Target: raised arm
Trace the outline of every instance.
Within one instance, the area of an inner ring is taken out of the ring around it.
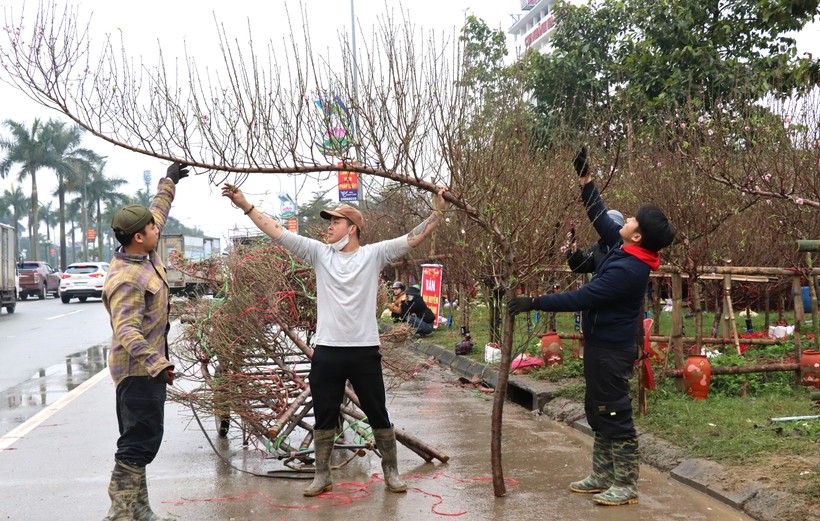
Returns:
[[[222,189],[222,195],[230,199],[233,204],[243,211],[245,215],[249,216],[256,226],[267,235],[273,239],[278,239],[281,235],[284,229],[282,225],[276,220],[268,216],[249,203],[240,189],[233,185],[226,183]]]
[[[447,187],[438,187],[439,189],[434,199],[433,207],[434,209],[431,215],[421,223],[414,228],[408,235],[408,244],[413,248],[420,244],[437,227],[439,223],[444,217],[444,212],[450,207],[450,203],[445,200],[443,194],[447,191]]]

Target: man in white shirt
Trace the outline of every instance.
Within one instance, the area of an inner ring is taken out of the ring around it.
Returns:
[[[394,492],[406,492],[406,486],[398,473],[395,432],[386,407],[386,397],[382,372],[376,309],[380,274],[385,265],[402,257],[419,244],[437,227],[450,205],[444,198],[445,187],[440,187],[434,199],[432,214],[409,233],[394,239],[366,245],[359,244],[364,225],[361,213],[350,205],[341,205],[335,209],[322,211],[319,215],[330,221],[325,243],[289,232],[278,222],[256,209],[236,186],[225,184],[221,193],[251,218],[256,226],[275,241],[314,268],[317,287],[317,325],[313,339],[315,346],[309,379],[314,411],[315,478],[303,494],[310,497],[332,490],[330,462],[346,381],[350,381],[372,428],[377,447],[382,454],[382,466],[387,487]]]

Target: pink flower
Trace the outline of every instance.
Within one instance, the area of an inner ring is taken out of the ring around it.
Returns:
[[[791,122],[791,117],[787,117],[786,116],[785,121],[787,124]]]
[[[701,115],[698,119],[699,124],[700,123],[703,123],[705,120],[706,119],[702,116]]]
[[[798,198],[794,200],[797,205],[803,205],[804,203],[804,199],[802,198]]]
[[[685,129],[686,128],[686,124],[685,123],[681,123],[680,126],[681,129]]]

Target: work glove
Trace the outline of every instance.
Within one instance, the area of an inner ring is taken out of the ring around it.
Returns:
[[[158,373],[153,379],[154,382],[160,384],[172,385],[175,377],[173,370],[173,366],[168,366]]]
[[[183,178],[188,176],[189,167],[188,166],[178,162],[174,162],[173,164],[169,166],[167,170],[166,177],[172,180],[176,184]]]
[[[581,177],[585,177],[589,175],[589,165],[587,153],[587,148],[584,144],[581,148],[575,157],[573,161],[573,165],[580,178]]]
[[[510,315],[514,316],[520,313],[530,311],[534,309],[534,299],[530,297],[517,297],[509,300],[507,304],[507,310]]]

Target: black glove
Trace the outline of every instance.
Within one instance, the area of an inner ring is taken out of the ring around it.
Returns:
[[[573,161],[573,165],[580,178],[581,177],[585,177],[589,175],[589,165],[586,146],[582,146]]]
[[[507,304],[507,310],[510,315],[514,316],[520,313],[530,311],[534,309],[534,299],[530,297],[517,297],[509,300]]]
[[[173,366],[168,366],[158,373],[157,376],[153,377],[153,382],[160,384],[172,385],[175,377],[173,370]]]
[[[167,170],[166,177],[172,180],[176,184],[183,178],[188,176],[188,172],[189,170],[188,166],[178,162],[174,162],[173,164],[169,166]]]

